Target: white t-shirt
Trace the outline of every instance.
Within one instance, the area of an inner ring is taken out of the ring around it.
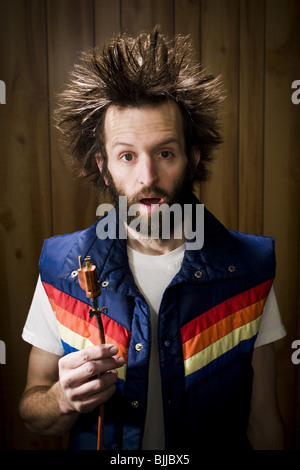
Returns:
[[[128,247],[128,260],[136,283],[140,291],[149,305],[151,317],[152,341],[149,376],[149,385],[147,415],[143,445],[143,449],[153,449],[157,450],[164,449],[164,431],[160,374],[157,339],[158,314],[162,296],[166,288],[180,269],[184,255],[185,243],[178,248],[168,253],[159,256],[145,255]],[[39,277],[27,320],[24,327],[22,336],[24,340],[39,348],[60,356],[65,354],[59,336],[56,318]],[[255,347],[273,342],[285,336],[286,332],[282,322],[273,286],[264,307],[260,329],[255,343]]]

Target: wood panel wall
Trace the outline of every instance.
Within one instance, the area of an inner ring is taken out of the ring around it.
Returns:
[[[65,233],[86,227],[94,221],[98,202],[85,186],[75,180],[65,160],[52,119],[56,93],[62,89],[79,52],[100,44],[121,30],[135,34],[161,23],[163,33],[191,34],[195,50],[195,58],[214,74],[221,74],[227,97],[221,117],[225,140],[213,166],[211,180],[201,187],[201,199],[228,228],[276,237],[278,263],[276,289],[279,304],[288,334],[276,347],[279,403],[286,429],[288,448],[300,449],[300,367],[291,362],[291,343],[300,337],[299,304],[300,164],[300,107],[291,102],[291,83],[300,78],[300,0],[0,0],[0,79],[6,83],[6,105],[0,105],[0,185],[1,295],[0,338],[6,345],[6,365],[0,365],[0,449],[50,449],[63,447],[61,440],[38,437],[26,431],[17,413],[18,402],[24,386],[29,348],[20,338],[38,274],[38,261],[43,240],[54,234]]]

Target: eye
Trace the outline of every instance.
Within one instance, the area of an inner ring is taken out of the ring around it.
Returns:
[[[134,157],[133,156],[133,155],[129,153],[125,153],[127,154],[123,154],[121,157],[121,160],[124,162],[128,163],[132,161]]]
[[[173,157],[173,156],[172,152],[168,151],[161,151],[159,155],[162,159],[168,159],[172,157]]]

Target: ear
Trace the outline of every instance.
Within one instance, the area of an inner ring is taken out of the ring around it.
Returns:
[[[199,149],[195,147],[193,147],[191,153],[191,158],[192,160],[190,168],[190,177],[193,178],[196,170],[200,161],[201,157],[201,153]]]
[[[195,169],[197,168],[201,158],[201,153],[199,149],[197,148],[193,148],[192,151],[193,165]]]
[[[103,161],[102,154],[100,152],[96,152],[98,153],[95,153],[95,157],[98,168],[103,177],[104,181],[107,186],[109,185],[108,182],[107,178],[104,176],[103,175]]]

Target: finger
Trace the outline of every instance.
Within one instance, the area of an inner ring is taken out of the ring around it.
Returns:
[[[89,380],[95,376],[102,374],[113,369],[116,369],[124,365],[124,358],[117,356],[115,356],[108,359],[101,359],[87,362],[76,368],[62,371],[60,371],[60,379],[63,389],[72,388],[76,387]]]
[[[102,359],[94,361],[91,361],[86,364],[84,364],[80,367],[77,370],[84,381],[88,380],[92,377],[100,374],[104,374],[109,371],[123,366],[125,361],[122,357],[118,356],[113,357],[108,359]]]
[[[74,409],[79,412],[86,413],[93,410],[97,406],[105,402],[112,396],[116,389],[115,384],[117,377],[116,371],[113,371],[98,377],[91,381],[84,384],[76,389],[72,392],[70,392],[69,401]]]
[[[114,393],[116,389],[115,385],[113,385],[98,393],[83,400],[73,402],[73,408],[74,410],[79,412],[80,413],[88,413],[95,409],[98,406],[104,403],[111,398]]]
[[[70,391],[70,398],[74,401],[85,401],[89,400],[91,396],[98,395],[102,392],[109,388],[116,383],[118,376],[117,371],[111,371],[105,374],[99,375]]]
[[[79,367],[83,364],[91,361],[99,359],[103,359],[114,356],[118,351],[117,345],[109,344],[94,346],[78,351],[69,354],[60,359],[59,364],[61,369],[72,369]]]

